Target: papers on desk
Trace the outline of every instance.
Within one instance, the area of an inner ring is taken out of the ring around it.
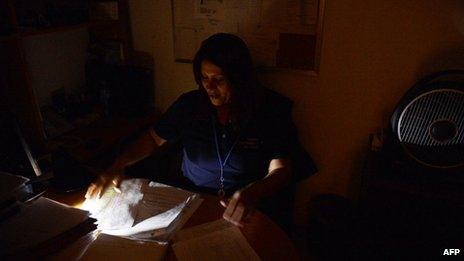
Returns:
[[[137,241],[104,234],[100,234],[97,238],[88,248],[80,260],[100,260],[103,256],[105,260],[156,260],[163,260],[168,247],[168,244],[159,244],[155,242]]]
[[[187,260],[192,261],[198,260],[199,261],[211,260],[232,261],[260,260],[260,258],[248,243],[246,239],[238,228],[221,219],[215,222],[207,223],[188,229],[179,231],[174,239],[175,242],[172,247],[176,256],[179,261]]]
[[[132,259],[143,252],[151,259],[159,260],[163,258],[166,251],[168,241],[174,233],[196,209],[200,205],[197,195],[187,191],[142,179],[125,180],[121,185],[121,193],[110,190],[99,200],[89,200],[84,203],[83,207],[90,210],[93,217],[97,218],[99,228],[104,232],[88,248],[83,257],[93,259],[103,255],[108,259],[122,259],[126,256]],[[172,247],[178,260],[219,260],[223,261],[232,260],[260,260],[238,228],[221,219],[215,222],[208,223],[184,230],[177,231]],[[145,242],[136,241],[137,239],[163,241],[167,244],[149,245],[153,242]],[[114,236],[123,236],[132,239],[130,240]],[[103,253],[108,253],[113,257],[109,257]]]
[[[63,245],[69,238],[65,238],[77,233],[87,233],[96,227],[92,224],[96,221],[89,218],[89,213],[86,211],[75,209],[49,199],[42,197],[28,204],[20,204],[20,210],[16,214],[9,217],[0,223],[0,256],[8,255],[12,256],[33,254],[33,253],[46,254],[50,252],[56,251],[58,247]]]
[[[195,194],[181,189],[142,179],[132,179],[122,181],[120,188],[121,192],[119,193],[110,188],[100,199],[91,199],[85,201],[82,208],[88,210],[92,213],[92,217],[96,218],[98,227],[105,234],[128,237],[135,239],[162,241],[167,241],[170,237],[183,221],[191,215],[199,204],[199,197]]]

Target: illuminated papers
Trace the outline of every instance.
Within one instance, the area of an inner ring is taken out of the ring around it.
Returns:
[[[102,230],[103,233],[112,235],[130,237],[137,239],[167,240],[181,222],[182,216],[186,214],[186,210],[190,210],[189,215],[193,213],[189,207],[194,206],[198,207],[198,198],[196,194],[181,189],[142,179],[133,179],[123,181],[120,187],[121,194],[110,188],[100,199],[86,200],[82,208],[88,210],[92,213],[92,217],[97,219],[98,229]]]

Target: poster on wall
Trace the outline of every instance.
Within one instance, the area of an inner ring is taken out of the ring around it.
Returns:
[[[251,52],[254,62],[257,66],[272,67],[281,67],[308,70],[314,70],[315,66],[318,26],[320,18],[320,0],[172,0],[173,20],[174,54],[176,62],[191,62],[202,41],[214,33],[225,32],[235,34],[241,37],[247,44]]]

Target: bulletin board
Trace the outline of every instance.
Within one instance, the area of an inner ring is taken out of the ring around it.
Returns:
[[[318,60],[320,56],[320,40],[322,16],[323,0],[172,0],[174,48],[174,54],[176,62],[191,62],[202,41],[211,35],[220,32],[232,33],[241,37],[249,47],[255,66],[292,68],[306,70],[317,70]]]

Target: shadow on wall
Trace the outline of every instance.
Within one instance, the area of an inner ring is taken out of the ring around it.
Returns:
[[[464,69],[464,47],[460,46],[452,49],[448,49],[450,48],[440,50],[433,54],[428,57],[422,65],[418,67],[417,74],[417,79],[421,78],[432,73],[443,70],[452,69]]]
[[[464,69],[464,48],[461,42],[456,42],[456,46],[454,48],[450,46],[438,50],[430,55],[418,69],[416,75],[418,79],[424,77],[424,76],[438,71],[450,69]],[[464,37],[464,1],[454,1],[452,10],[449,14],[450,19],[451,19],[458,34]]]
[[[370,142],[368,137],[366,137],[365,143],[362,144],[362,146],[358,146],[356,153],[357,156],[355,161],[353,164],[353,170],[352,174],[349,179],[347,186],[346,196],[351,199],[358,200],[360,195],[362,183],[362,178],[363,169],[366,163],[365,163],[369,148]]]

